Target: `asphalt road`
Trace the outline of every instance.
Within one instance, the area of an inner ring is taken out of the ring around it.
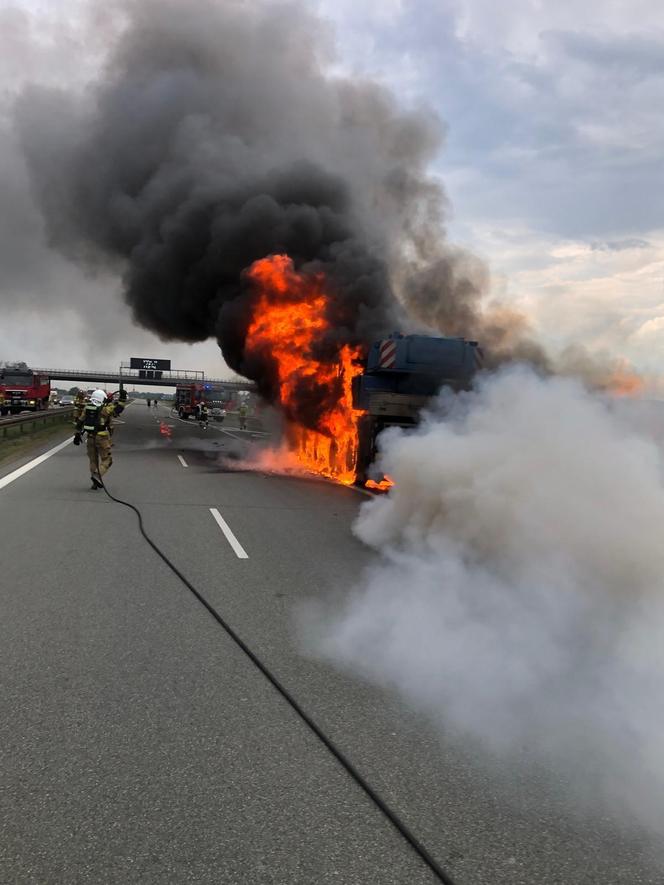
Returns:
[[[137,532],[135,515],[98,492],[90,492],[84,451],[68,446],[0,491],[0,883],[274,883],[386,885],[437,881],[413,851]],[[109,489],[140,507],[148,533],[274,671],[460,885],[663,883],[664,869],[647,837],[623,831],[620,824],[571,811],[564,786],[536,769],[498,770],[483,762],[477,749],[446,738],[388,694],[305,653],[298,638],[298,612],[313,599],[334,606],[349,592],[372,555],[351,535],[350,524],[364,498],[353,490],[322,482],[280,477],[229,468],[255,434],[212,423],[207,432],[136,402],[125,412],[126,423],[117,429]],[[171,440],[160,435],[158,417],[171,426]],[[227,535],[209,509],[216,508]]]

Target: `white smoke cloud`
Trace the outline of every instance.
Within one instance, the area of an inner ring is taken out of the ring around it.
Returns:
[[[325,656],[399,692],[413,706],[426,712],[449,733],[480,739],[490,756],[528,751],[583,787],[576,799],[620,806],[630,818],[664,833],[664,706],[660,698],[664,679],[664,490],[660,452],[651,435],[636,431],[631,410],[614,409],[570,379],[542,379],[524,368],[509,368],[485,380],[475,392],[456,398],[442,396],[436,411],[414,432],[391,430],[383,435],[381,466],[397,483],[390,494],[363,505],[354,532],[382,554],[318,644]]]

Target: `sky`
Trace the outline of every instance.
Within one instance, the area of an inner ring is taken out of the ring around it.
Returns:
[[[490,273],[490,297],[509,302],[526,314],[539,337],[553,349],[573,343],[627,358],[646,374],[664,374],[664,119],[660,113],[664,92],[664,6],[654,0],[562,2],[516,0],[500,5],[485,0],[311,0],[337,48],[332,67],[345,75],[370,76],[388,85],[405,105],[434,107],[445,123],[446,141],[433,166],[448,194],[448,237],[486,260]],[[112,367],[131,356],[170,357],[177,368],[203,368],[210,376],[228,375],[215,342],[191,345],[162,341],[134,325],[123,301],[121,279],[107,270],[86,273],[50,248],[12,129],[11,103],[27,82],[82,86],[99,69],[114,4],[68,0],[46,3],[0,0],[0,303],[0,359],[22,359],[39,366]]]

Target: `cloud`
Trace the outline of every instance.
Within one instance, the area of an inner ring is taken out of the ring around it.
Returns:
[[[651,244],[646,240],[634,237],[616,241],[598,242],[593,242],[590,248],[595,251],[622,251],[632,249],[647,249]]]
[[[449,234],[484,258],[491,268],[493,293],[528,311],[540,335],[561,347],[572,341],[625,354],[647,370],[663,370],[664,361],[638,331],[642,324],[656,319],[661,308],[664,250],[660,193],[664,188],[664,121],[660,112],[664,83],[664,17],[656,0],[635,0],[634,4],[575,3],[537,4],[524,0],[498,6],[488,0],[426,0],[393,8],[392,17],[377,20],[360,4],[336,18],[344,44],[359,70],[369,70],[440,109],[448,123],[446,145],[438,165],[453,207]]]
[[[641,34],[626,34],[598,36],[587,32],[561,31],[545,31],[541,36],[559,47],[568,58],[580,61],[591,67],[609,67],[622,76],[632,80],[641,81],[653,76],[658,77],[664,75],[664,34],[660,35],[659,39]]]
[[[407,89],[437,105],[449,124],[447,150],[441,164],[457,214],[528,221],[535,228],[570,236],[610,235],[658,226],[660,214],[658,197],[664,177],[660,159],[664,145],[664,123],[658,110],[664,82],[664,24],[658,3],[646,2],[608,10],[600,2],[548,4],[516,2],[506,8],[478,0],[424,1],[403,6],[391,19],[378,21],[361,8],[337,22],[360,70],[380,71],[396,85],[406,71]],[[640,69],[634,66],[642,51],[644,56]]]

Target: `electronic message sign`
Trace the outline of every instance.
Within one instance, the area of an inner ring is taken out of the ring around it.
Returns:
[[[150,370],[169,371],[171,368],[171,361],[169,360],[146,358],[130,358],[130,368],[142,370]]]

